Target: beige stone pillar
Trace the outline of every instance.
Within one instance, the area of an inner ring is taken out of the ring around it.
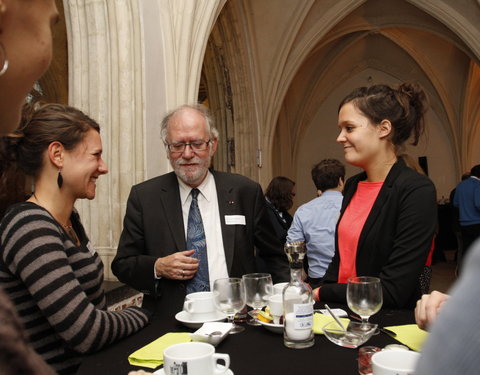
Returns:
[[[78,201],[76,206],[79,211],[86,230],[92,242],[104,261],[106,279],[111,279],[110,263],[115,254],[121,230],[125,205],[131,185],[143,179],[144,173],[144,134],[143,130],[144,116],[143,106],[144,84],[142,65],[141,19],[137,0],[64,0],[67,28],[69,60],[69,100],[70,104],[83,110],[100,123],[105,160],[109,168],[109,173],[98,180],[96,198],[91,201],[84,200]]]
[[[145,78],[145,104],[146,122],[145,133],[146,137],[145,150],[146,162],[145,171],[148,178],[167,172],[170,168],[160,136],[159,124],[163,116],[170,110],[182,104],[197,102],[199,84],[201,72],[207,41],[216,20],[226,0],[150,0],[140,2],[143,19],[143,29],[145,52],[144,70]]]
[[[69,102],[87,113],[100,123],[105,159],[109,168],[109,174],[98,179],[96,199],[92,201],[79,201],[76,206],[80,214],[87,233],[105,263],[105,279],[114,279],[110,270],[110,264],[116,252],[129,191],[132,185],[151,177],[165,173],[170,169],[160,137],[159,124],[162,116],[169,110],[183,103],[196,102],[205,47],[212,27],[226,0],[64,0],[67,29],[69,60]]]

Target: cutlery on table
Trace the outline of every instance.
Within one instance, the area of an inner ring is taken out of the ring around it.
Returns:
[[[386,328],[378,326],[377,329],[382,332],[392,337],[396,337],[397,335],[396,333]],[[349,315],[349,317],[358,321],[362,321],[362,319],[361,318],[354,315]]]

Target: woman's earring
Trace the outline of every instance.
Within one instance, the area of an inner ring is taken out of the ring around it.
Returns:
[[[59,169],[58,172],[57,180],[57,184],[60,190],[61,186],[62,188],[63,182],[63,178],[61,174],[61,169]]]

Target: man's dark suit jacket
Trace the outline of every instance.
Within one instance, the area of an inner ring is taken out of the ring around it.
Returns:
[[[393,308],[413,308],[420,295],[419,276],[422,271],[432,244],[437,222],[437,208],[435,187],[430,179],[408,167],[400,158],[394,165],[387,176],[362,230],[357,248],[356,269],[358,276],[373,276],[381,278],[384,299],[383,306]],[[346,303],[346,284],[337,284],[340,259],[338,248],[338,234],[336,234],[336,251],[323,279],[324,283],[320,292],[320,300]],[[367,176],[364,172],[350,178],[345,185],[340,220],[356,191],[359,182],[365,180]]]
[[[128,199],[124,224],[117,252],[112,264],[112,271],[119,280],[136,289],[145,293],[143,306],[158,314],[171,314],[181,311],[186,291],[186,282],[164,278],[154,280],[154,264],[157,258],[167,256],[179,251],[187,250],[178,182],[176,174],[172,172],[133,186]],[[255,248],[266,263],[275,283],[289,280],[288,262],[280,243],[274,234],[266,212],[265,201],[260,185],[241,175],[212,171],[216,186],[227,269],[230,277],[239,277],[247,273],[256,272],[255,257]],[[246,225],[225,225],[225,215],[245,215]]]

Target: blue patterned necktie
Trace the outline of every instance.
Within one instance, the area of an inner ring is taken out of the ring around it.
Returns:
[[[206,291],[210,291],[208,261],[205,234],[201,215],[198,204],[198,199],[199,190],[195,187],[191,192],[192,199],[189,211],[188,219],[186,249],[189,250],[195,250],[193,257],[199,259],[199,267],[197,272],[193,278],[187,283],[187,294],[195,292]]]

